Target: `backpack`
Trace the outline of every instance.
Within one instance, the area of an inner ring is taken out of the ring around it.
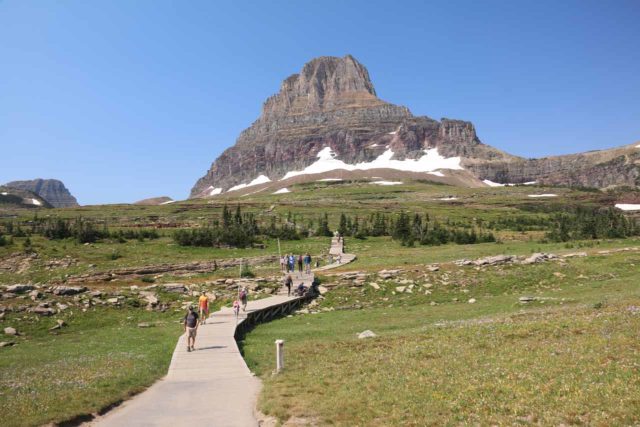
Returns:
[[[241,299],[245,299],[247,296],[246,292],[243,290],[242,292],[241,290],[240,297]]]

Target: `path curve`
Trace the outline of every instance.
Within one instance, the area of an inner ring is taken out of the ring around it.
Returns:
[[[207,322],[199,328],[195,352],[187,353],[184,333],[178,340],[167,375],[149,388],[101,417],[85,425],[102,427],[121,426],[189,426],[254,427],[259,425],[254,412],[261,383],[250,371],[241,355],[234,337],[237,325],[246,319],[246,314],[237,319],[231,308],[224,307],[209,318]],[[260,311],[300,298],[280,294],[267,298],[248,302],[247,313]],[[340,255],[342,261],[312,270],[321,271],[340,266],[354,260],[356,255],[343,253],[345,242],[334,237],[331,243],[330,253],[334,258]],[[294,283],[299,283],[301,279],[308,287],[315,276],[311,273],[296,276]]]

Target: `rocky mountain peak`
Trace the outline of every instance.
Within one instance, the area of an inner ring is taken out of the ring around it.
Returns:
[[[77,201],[61,181],[54,179],[42,179],[38,179],[22,181],[15,181],[4,184],[8,187],[33,192],[55,207],[68,207],[79,206]]]
[[[342,58],[327,56],[316,58],[305,64],[299,74],[295,74],[284,80],[279,93],[269,98],[263,106],[263,118],[269,118],[331,111],[348,108],[361,108],[386,104],[377,98],[375,90],[366,68],[350,55]]]

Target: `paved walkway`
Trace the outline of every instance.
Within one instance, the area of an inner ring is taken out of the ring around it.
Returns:
[[[351,262],[356,259],[356,255],[352,254],[344,253],[344,240],[334,237],[333,236],[329,253],[333,258],[334,262],[325,266],[317,268],[313,270],[317,272],[332,269]],[[340,262],[337,262],[339,258]]]
[[[88,425],[105,427],[114,426],[190,426],[252,427],[258,425],[254,412],[260,387],[260,381],[249,370],[238,349],[234,336],[237,324],[247,318],[242,313],[237,319],[230,307],[225,307],[211,316],[198,330],[195,352],[187,353],[186,348],[186,335],[182,335],[179,339],[170,364],[168,374],[144,392],[127,401],[104,416],[92,421]],[[247,312],[260,310],[292,300],[297,297],[288,297],[285,290],[283,295],[279,294],[265,299],[250,301],[247,306]],[[298,285],[302,279],[306,287],[310,285],[314,276],[312,272],[310,275],[294,276],[294,285]],[[334,238],[330,250],[342,252],[343,245]],[[342,264],[356,258],[343,255]],[[340,265],[336,263],[317,269],[322,270]]]

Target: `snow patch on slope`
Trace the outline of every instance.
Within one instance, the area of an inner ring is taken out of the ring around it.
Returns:
[[[400,181],[373,181],[372,184],[387,186],[396,185],[400,185],[404,183]]]
[[[538,198],[553,197],[557,197],[557,194],[554,194],[548,193],[546,194],[529,194],[528,197],[533,198]]]
[[[271,193],[274,194],[281,194],[290,193],[290,190],[287,188],[283,188]]]
[[[392,150],[388,149],[374,160],[370,162],[363,162],[352,165],[335,158],[337,156],[330,147],[325,147],[317,154],[318,160],[301,171],[289,171],[281,180],[301,175],[323,173],[338,169],[342,169],[351,171],[356,170],[366,170],[382,168],[413,172],[428,172],[435,171],[439,169],[462,169],[460,162],[460,157],[445,158],[439,154],[437,148],[429,149],[424,149],[424,155],[417,159],[396,160],[392,159],[394,154]]]
[[[246,188],[252,186],[266,183],[271,182],[271,179],[264,175],[261,175],[256,178],[247,184],[241,184],[231,187],[227,192],[233,191]]]
[[[627,211],[636,211],[640,210],[640,204],[624,204],[620,203],[622,204],[615,204],[615,207],[622,210]],[[640,146],[637,147],[640,148]]]
[[[222,193],[222,188],[215,188],[212,186],[211,185],[208,189],[208,195],[210,196],[217,195]]]
[[[502,187],[507,186],[528,185],[533,185],[537,184],[537,181],[533,181],[521,183],[522,184],[509,183],[505,183],[505,184],[493,182],[487,179],[486,179],[482,182],[492,187]]]

